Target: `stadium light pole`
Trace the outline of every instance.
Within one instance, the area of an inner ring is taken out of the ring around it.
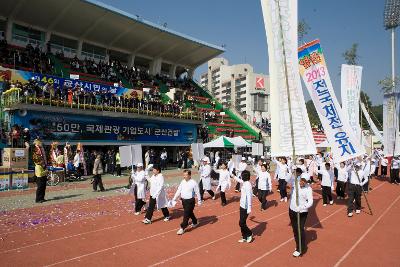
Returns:
[[[384,25],[386,30],[391,30],[391,34],[392,56],[392,85],[393,87],[392,92],[394,92],[396,87],[395,80],[395,30],[400,24],[400,0],[386,0],[385,4],[384,17]]]

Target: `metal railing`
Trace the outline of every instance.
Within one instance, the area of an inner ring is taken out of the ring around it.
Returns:
[[[109,104],[102,104],[100,100],[96,99],[95,102],[91,99],[87,101],[87,97],[78,96],[74,96],[70,99],[66,96],[60,99],[50,95],[45,97],[45,96],[30,95],[22,94],[22,89],[15,88],[4,92],[1,96],[1,102],[4,108],[11,108],[18,104],[23,104],[47,106],[58,108],[66,108],[82,110],[104,111],[111,112],[133,114],[144,115],[154,117],[159,117],[179,119],[192,120],[200,121],[204,120],[204,114],[189,110],[181,112],[163,112],[159,109],[155,109],[150,105],[146,105],[142,107],[138,104],[134,106],[130,103],[123,104],[122,102]]]

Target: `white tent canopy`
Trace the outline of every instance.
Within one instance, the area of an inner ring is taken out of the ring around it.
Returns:
[[[228,138],[224,136],[220,136],[220,137],[216,139],[211,141],[211,142],[206,143],[202,146],[205,148],[233,148],[234,146],[234,144]]]
[[[232,143],[233,143],[235,147],[250,147],[252,146],[251,143],[247,142],[242,136],[236,136],[238,137],[228,138],[228,140]]]

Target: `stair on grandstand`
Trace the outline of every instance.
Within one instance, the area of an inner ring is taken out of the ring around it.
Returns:
[[[254,131],[251,127],[249,127],[245,121],[241,120],[234,115],[229,109],[222,109],[222,105],[212,97],[209,93],[204,90],[194,82],[191,84],[196,87],[201,96],[210,100],[214,100],[216,104],[214,108],[210,103],[197,103],[196,106],[198,111],[203,112],[215,112],[216,116],[215,121],[210,121],[206,122],[207,127],[208,125],[210,139],[214,139],[220,136],[227,134],[227,130],[234,130],[234,136],[241,136],[247,140],[256,140],[258,137],[258,133]],[[223,111],[226,114],[224,115],[219,114]]]
[[[323,131],[319,131],[316,129],[312,129],[312,132],[314,140],[317,145],[324,142],[327,139],[325,133]]]

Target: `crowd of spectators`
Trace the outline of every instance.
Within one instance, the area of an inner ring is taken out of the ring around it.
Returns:
[[[40,73],[53,74],[53,65],[51,61],[48,56],[47,52],[42,50],[39,46],[33,47],[30,43],[24,48],[9,46],[6,40],[3,38],[0,42],[0,65],[11,66],[12,68],[19,69],[30,70],[33,72]]]
[[[270,134],[271,132],[271,127],[270,123],[267,118],[262,118],[261,122],[256,122],[254,125],[258,128],[266,133]]]
[[[198,128],[198,134],[199,138],[204,142],[202,143],[206,143],[210,141],[209,134],[209,130],[207,126],[206,125],[202,125],[202,126]]]

